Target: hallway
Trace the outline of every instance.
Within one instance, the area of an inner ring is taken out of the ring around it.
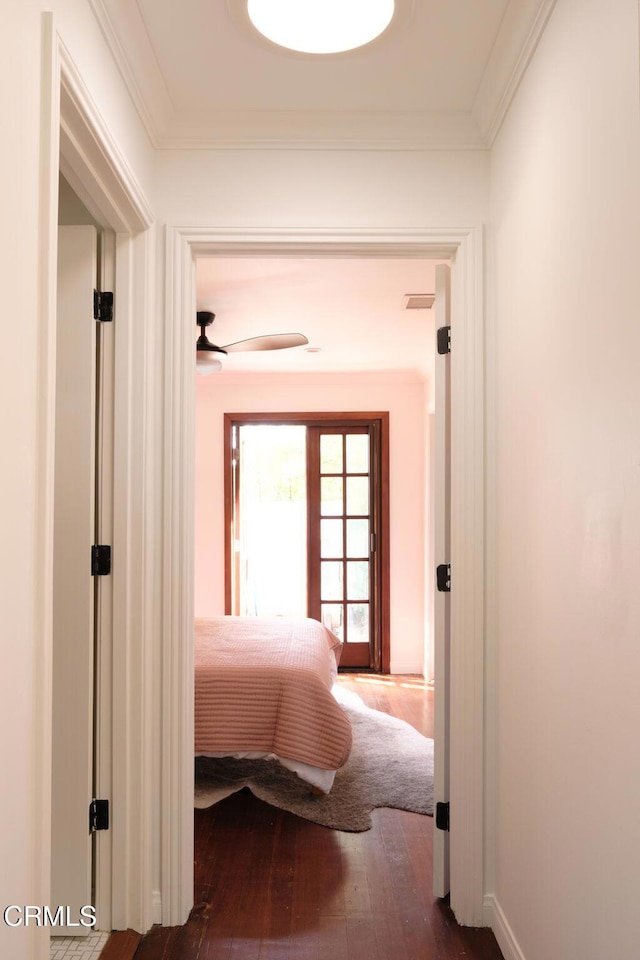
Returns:
[[[134,960],[324,960],[447,960],[464,956],[466,960],[502,960],[492,931],[458,927],[448,906],[430,896],[432,818],[390,809],[374,811],[372,830],[360,834],[332,831],[266,805],[244,791],[207,810],[196,810],[195,841],[195,905],[187,924],[180,928],[154,928],[140,943]],[[339,684],[359,694],[370,706],[402,718],[428,736],[433,734],[433,691],[421,678],[343,673]]]

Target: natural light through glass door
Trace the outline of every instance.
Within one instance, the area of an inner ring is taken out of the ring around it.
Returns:
[[[344,642],[343,663],[356,664],[368,662],[371,636],[371,558],[373,549],[370,507],[371,498],[370,449],[370,435],[367,427],[314,427],[309,429],[309,454],[310,475],[308,479],[309,499],[320,501],[316,519],[310,512],[310,552],[315,553],[313,531],[314,525],[319,523],[319,588],[315,597],[311,597],[310,610]],[[314,496],[314,488],[319,488],[319,496]]]
[[[239,505],[237,538],[235,544],[240,614],[247,616],[307,616],[307,504],[306,481],[306,430],[305,426],[285,425],[246,424],[239,429],[239,467],[236,480]]]
[[[384,637],[388,637],[388,551],[381,518],[388,515],[388,468],[387,464],[388,442],[382,457],[382,423],[388,436],[387,422],[371,414],[331,415],[298,414],[296,420],[258,419],[262,415],[230,414],[226,416],[225,545],[227,577],[227,611],[236,615],[310,617],[321,621],[344,642],[340,666],[358,669],[381,669]]]

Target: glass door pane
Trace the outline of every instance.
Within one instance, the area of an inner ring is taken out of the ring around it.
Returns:
[[[348,629],[351,639],[350,643],[359,642],[368,642],[370,629],[369,618],[369,604],[347,604]]]
[[[371,441],[368,427],[325,427],[310,428],[310,461],[316,474],[319,514],[317,525],[316,567],[318,571],[317,615],[345,643],[340,664],[357,667],[370,667],[371,619],[371,564],[370,560],[372,523],[370,513],[371,498],[370,451]],[[310,557],[310,572],[315,567]]]
[[[320,620],[344,642],[341,665],[361,669],[388,669],[389,576],[388,550],[388,415],[372,416],[368,414],[276,415],[271,420],[259,414],[226,414],[225,419],[225,610],[236,615],[309,616]]]
[[[370,447],[368,434],[358,433],[356,434],[350,434],[346,436],[346,468],[348,474],[369,474]]]
[[[343,539],[343,529],[344,527],[342,519],[330,519],[322,518],[320,522],[321,526],[321,559],[334,558],[342,558],[344,554]]]
[[[236,567],[239,581],[239,615],[307,617],[307,489],[306,466],[306,427],[286,424],[244,424],[239,429],[239,452],[240,529],[235,549],[238,554]]]
[[[344,597],[344,573],[342,561],[336,562],[322,561],[321,566],[321,597],[322,601],[343,601]]]

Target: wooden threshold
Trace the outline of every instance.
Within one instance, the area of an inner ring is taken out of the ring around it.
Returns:
[[[110,936],[101,953],[99,960],[133,960],[141,940],[142,936],[137,932],[129,929],[124,931],[113,931]]]

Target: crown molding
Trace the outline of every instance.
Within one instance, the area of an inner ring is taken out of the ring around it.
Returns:
[[[472,150],[485,149],[474,118],[469,114],[433,114],[409,111],[397,112],[271,111],[224,112],[176,115],[158,144],[164,149],[277,149],[378,150]]]
[[[161,145],[162,134],[173,111],[173,107],[158,63],[136,3],[125,0],[88,0],[106,43],[152,144],[156,148]]]
[[[226,111],[181,113],[174,108],[137,5],[126,0],[88,0],[104,38],[153,146],[158,149],[239,150],[386,150],[405,151],[438,150],[484,150],[485,144],[471,113],[447,114],[432,114],[420,112],[366,112]]]
[[[88,0],[102,33],[153,146],[158,149],[233,150],[264,150],[463,151],[487,150],[491,148],[554,7],[556,0],[510,0],[471,111],[467,113],[442,114],[408,111],[367,112],[313,111],[246,111],[180,112],[174,107],[137,5],[129,0]]]
[[[491,148],[500,129],[553,10],[557,0],[511,0],[506,11],[472,109],[480,135],[487,149]]]

